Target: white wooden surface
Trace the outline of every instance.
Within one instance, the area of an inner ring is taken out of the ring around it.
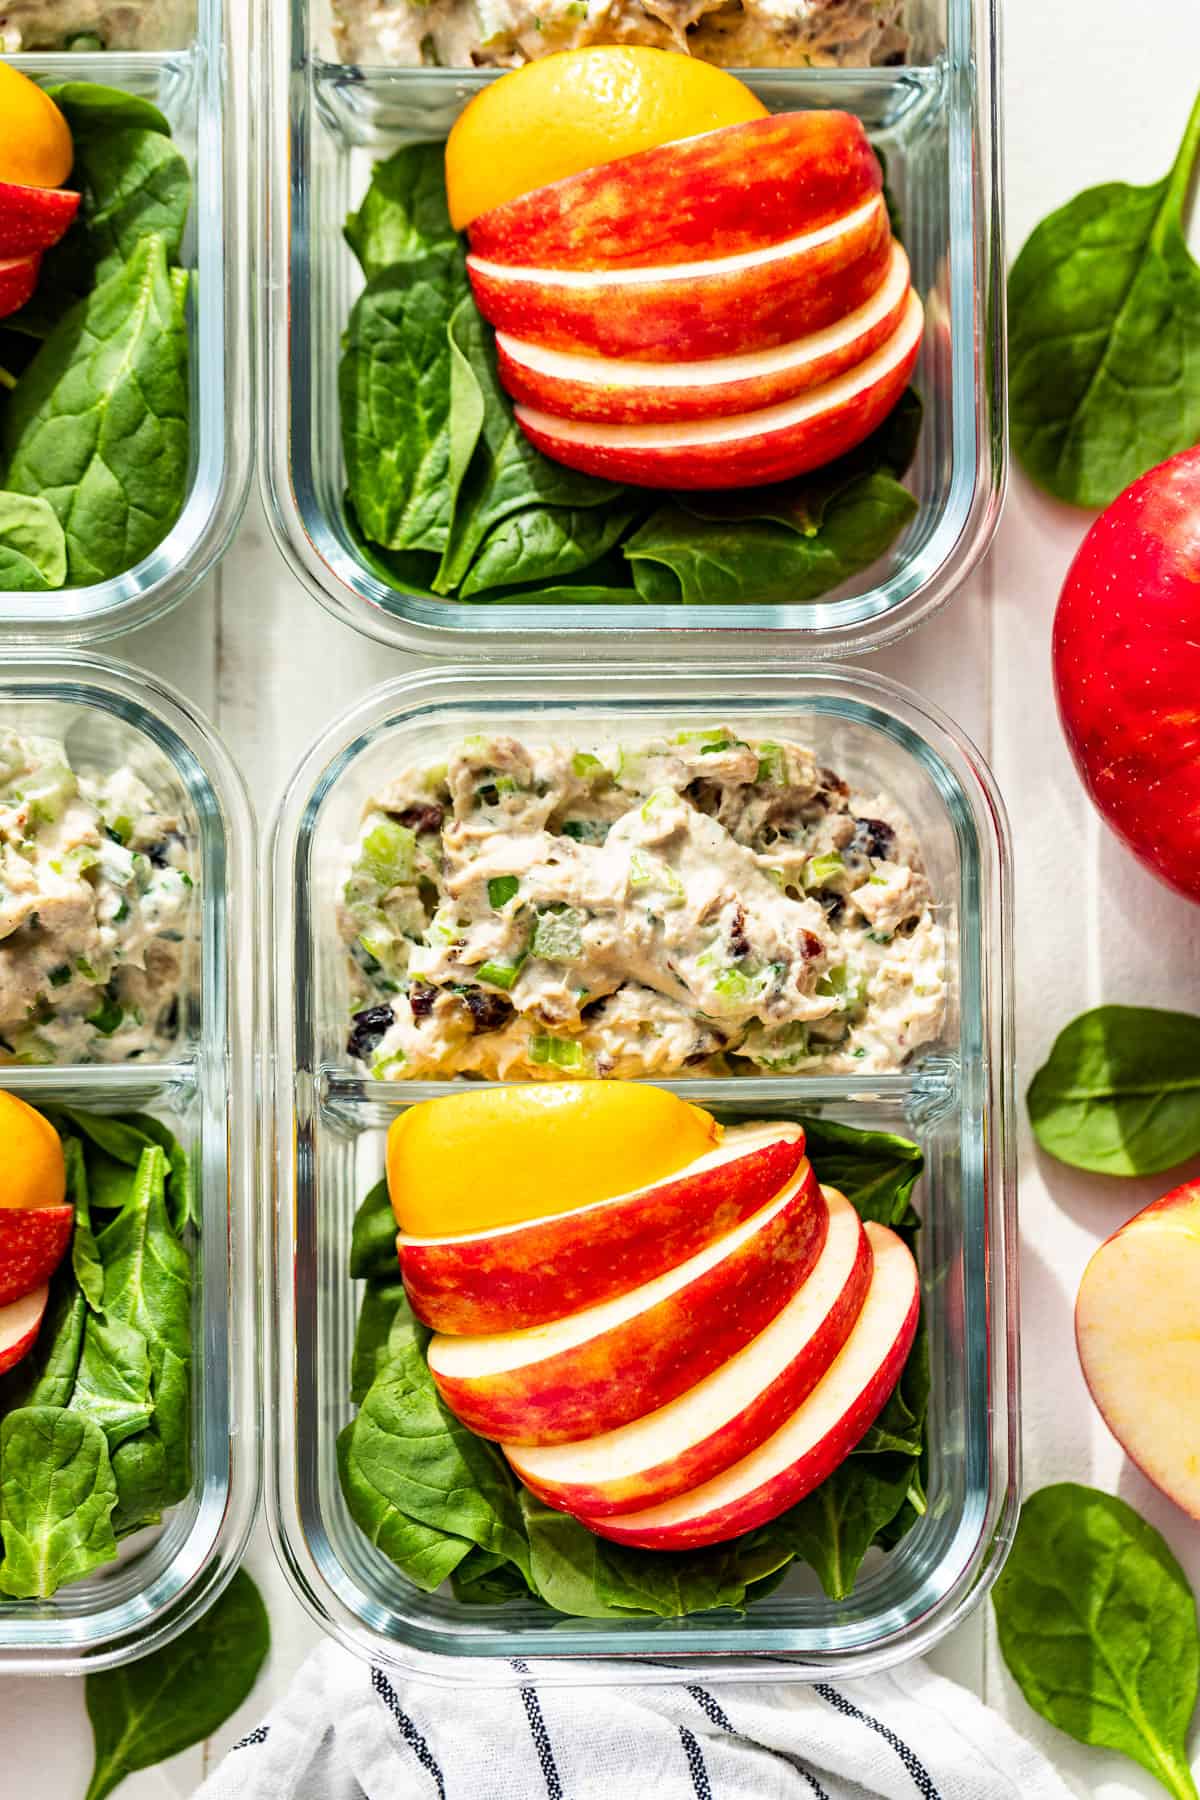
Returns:
[[[1017,871],[1018,1092],[1022,1092],[1058,1028],[1077,1011],[1104,1000],[1200,1008],[1200,912],[1155,884],[1106,836],[1087,804],[1063,748],[1052,705],[1048,648],[1054,598],[1086,520],[1039,497],[1015,474],[1004,522],[986,565],[939,617],[877,661],[948,709],[983,748],[996,770],[1013,822]],[[1174,154],[1200,70],[1200,11],[1188,0],[1011,0],[1006,21],[1008,243],[1014,252],[1038,217],[1085,185],[1118,177],[1143,182],[1159,177]],[[248,775],[260,822],[268,818],[291,766],[334,712],[407,662],[335,623],[288,577],[256,504],[217,579],[163,624],[127,638],[115,650],[177,682],[217,722]],[[1042,1160],[1033,1150],[1020,1110],[1025,1471],[1027,1489],[1063,1477],[1092,1482],[1121,1493],[1160,1527],[1200,1588],[1200,1528],[1162,1500],[1126,1462],[1087,1399],[1074,1354],[1070,1315],[1078,1278],[1094,1244],[1168,1183],[1086,1179]],[[80,1682],[15,1680],[0,1685],[0,1794],[12,1800],[70,1800],[84,1793],[92,1754]],[[1004,1673],[985,1608],[937,1652],[938,1666],[974,1688],[1044,1746],[1081,1796],[1117,1800],[1162,1792],[1127,1761],[1077,1747],[1032,1716]],[[162,1800],[189,1794],[207,1768],[280,1694],[317,1633],[286,1590],[260,1525],[248,1563],[267,1594],[275,1640],[269,1669],[249,1705],[208,1744],[134,1778],[120,1791],[129,1800]],[[1200,1770],[1200,1725],[1193,1740]]]

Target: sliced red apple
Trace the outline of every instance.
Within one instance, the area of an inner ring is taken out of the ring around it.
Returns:
[[[724,1235],[780,1193],[801,1166],[805,1138],[799,1125],[781,1123],[730,1127],[719,1146],[669,1179],[588,1206],[490,1231],[437,1239],[398,1236],[400,1263],[410,1303],[418,1318],[440,1332],[465,1335],[518,1330],[540,1325],[627,1292],[670,1269]],[[815,1186],[815,1177],[805,1164],[807,1182]]]
[[[709,1374],[761,1331],[788,1301],[818,1258],[826,1234],[828,1211],[819,1188],[806,1180],[806,1163],[782,1192],[751,1217],[683,1263],[626,1294],[532,1330],[477,1337],[434,1336],[428,1347],[428,1367],[445,1402],[463,1422],[481,1435],[514,1444],[557,1443],[612,1429],[659,1407]]]
[[[576,1442],[540,1447],[503,1446],[513,1468],[529,1488],[550,1505],[581,1515],[602,1517],[643,1509],[699,1486],[745,1456],[776,1431],[820,1381],[845,1342],[861,1310],[871,1275],[873,1253],[856,1211],[837,1190],[823,1188],[830,1215],[824,1247],[807,1278],[763,1331],[711,1374],[665,1406],[615,1430]]]
[[[0,1307],[5,1306],[47,1282],[61,1260],[70,1242],[73,1223],[73,1208],[68,1205],[34,1208],[0,1208]]]
[[[1095,1251],[1085,1271],[1076,1301],[1075,1322],[1077,1345],[1084,1376],[1099,1411],[1119,1443],[1150,1481],[1192,1517],[1200,1520],[1200,1304],[1200,1181],[1177,1188],[1139,1213]]]
[[[0,317],[6,317],[17,311],[29,301],[35,291],[42,259],[40,251],[0,261]]]
[[[920,1308],[917,1268],[905,1244],[887,1228],[870,1222],[865,1228],[873,1254],[873,1272],[865,1301],[845,1345],[820,1382],[779,1430],[745,1457],[709,1481],[656,1506],[615,1517],[579,1516],[597,1534],[624,1544],[663,1550],[684,1550],[726,1540],[767,1522],[807,1495],[843,1461],[869,1428],[895,1387],[915,1335]]]
[[[470,226],[470,244],[476,254],[499,263],[536,264],[547,268],[602,269],[669,265],[705,254],[737,254],[827,224],[881,189],[882,173],[859,119],[841,111],[789,112],[724,128],[626,156],[543,186],[478,216]]]
[[[63,237],[76,216],[80,203],[80,194],[71,190],[47,188],[0,182],[0,257],[13,258],[48,249]]]
[[[580,355],[551,349],[501,332],[496,339],[500,378],[508,393],[516,400],[560,417],[616,423],[641,423],[681,419],[707,419],[751,411],[779,403],[829,380],[860,363],[895,332],[903,319],[910,287],[909,262],[901,246],[893,243],[887,277],[865,304],[834,324],[789,344],[745,354],[675,363]]]
[[[44,1285],[0,1308],[0,1375],[13,1368],[32,1348],[36,1340],[49,1297],[49,1287]]]
[[[890,227],[882,198],[876,194],[833,221],[765,248],[644,269],[567,270],[502,264],[471,253],[466,264],[479,311],[501,331],[562,350],[673,363],[742,353],[783,344],[827,327],[864,304],[886,277],[891,251]]]
[[[605,424],[566,419],[521,404],[514,413],[529,440],[543,453],[573,468],[619,482],[654,488],[699,489],[737,488],[785,480],[832,461],[865,439],[895,406],[910,378],[920,348],[923,308],[911,289],[900,325],[890,338],[856,367],[785,403],[748,413],[713,420],[650,424]]]

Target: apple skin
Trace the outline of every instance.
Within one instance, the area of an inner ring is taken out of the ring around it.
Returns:
[[[498,330],[554,349],[662,362],[698,360],[783,345],[833,324],[865,303],[886,277],[891,251],[890,225],[881,198],[851,212],[846,229],[824,237],[796,236],[795,250],[762,261],[731,264],[714,257],[698,261],[691,274],[673,273],[665,266],[647,269],[631,281],[629,271],[557,272],[534,265],[509,268],[468,255],[468,273],[478,309]]]
[[[6,317],[17,311],[27,303],[35,291],[42,259],[40,253],[36,252],[0,261],[0,317]]]
[[[1075,1308],[1076,1343],[1085,1382],[1104,1421],[1131,1460],[1155,1486],[1193,1519],[1200,1519],[1200,1416],[1194,1399],[1200,1390],[1200,1341],[1196,1329],[1196,1296],[1200,1289],[1200,1180],[1170,1191],[1138,1213],[1094,1251],[1081,1280]]]
[[[0,1308],[47,1283],[70,1244],[74,1218],[73,1208],[69,1205],[17,1210],[0,1207]]]
[[[528,1489],[552,1507],[590,1518],[614,1516],[655,1505],[701,1485],[749,1453],[781,1427],[817,1384],[842,1348],[860,1312],[872,1274],[871,1244],[851,1204],[835,1190],[824,1188],[831,1218],[822,1257],[788,1304],[759,1337],[740,1352],[740,1359],[749,1359],[768,1336],[781,1331],[794,1342],[795,1355],[739,1410],[727,1418],[720,1402],[720,1388],[730,1362],[717,1369],[701,1386],[679,1397],[672,1405],[623,1429],[636,1429],[643,1438],[652,1421],[668,1426],[663,1438],[671,1453],[628,1474],[601,1481],[547,1479],[530,1470],[529,1459],[560,1465],[571,1445],[540,1453],[504,1446],[511,1465]],[[835,1288],[827,1309],[806,1338],[800,1338],[800,1320],[794,1316],[804,1308],[804,1298],[821,1277],[821,1263],[827,1255],[834,1261]],[[680,1408],[700,1412],[704,1434],[679,1450],[677,1433],[670,1430],[670,1414]],[[605,1438],[606,1451],[616,1433]]]
[[[565,421],[518,404],[514,415],[528,439],[543,453],[572,468],[621,483],[652,488],[708,490],[756,486],[789,479],[833,461],[863,441],[893,409],[907,386],[920,350],[922,307],[911,290],[903,322],[892,338],[857,368],[780,406],[730,419],[651,426],[609,426]]]
[[[534,1327],[627,1292],[685,1260],[750,1217],[785,1187],[804,1159],[804,1137],[800,1127],[781,1127],[779,1137],[736,1158],[690,1174],[687,1169],[633,1194],[485,1234],[435,1240],[398,1239],[400,1264],[409,1301],[417,1317],[440,1333],[476,1335]],[[726,1134],[725,1145],[732,1148],[739,1134],[736,1128]],[[805,1182],[815,1191],[817,1178],[808,1168]]]
[[[472,252],[494,262],[561,269],[605,269],[660,266],[762,247],[832,221],[882,188],[882,172],[859,119],[843,111],[790,112],[727,127],[630,155],[548,184],[479,216],[468,229]]]
[[[0,258],[13,258],[48,249],[63,237],[77,214],[81,198],[79,192],[0,182]]]
[[[501,333],[497,339],[498,372],[503,386],[514,400],[560,417],[616,423],[632,423],[711,418],[761,409],[820,385],[862,361],[891,336],[902,322],[909,291],[909,266],[903,249],[894,243],[887,279],[861,309],[836,325],[769,352],[707,359],[688,365],[645,364],[636,359],[596,358],[572,359],[578,366],[557,370],[544,365],[557,354]]]
[[[581,1515],[581,1522],[602,1538],[649,1549],[684,1550],[706,1546],[745,1533],[775,1518],[816,1488],[848,1456],[881,1411],[899,1379],[916,1332],[921,1304],[916,1269],[906,1245],[884,1226],[867,1223],[875,1268],[866,1301],[842,1352],[807,1399],[773,1437],[711,1481],[661,1506],[607,1519]],[[806,1409],[819,1409],[828,1384],[846,1385],[839,1375],[859,1360],[859,1343],[869,1346],[869,1366],[853,1384],[846,1404],[819,1437],[790,1461],[789,1441],[802,1427]]]
[[[518,1445],[566,1442],[610,1430],[660,1407],[716,1369],[764,1328],[802,1283],[821,1252],[829,1213],[821,1191],[798,1179],[788,1197],[769,1217],[715,1260],[662,1295],[622,1314],[618,1322],[598,1321],[590,1336],[550,1355],[534,1333],[527,1348],[531,1359],[501,1372],[461,1374],[479,1340],[434,1337],[428,1348],[428,1367],[444,1402],[464,1424],[483,1437]],[[637,1301],[641,1288],[626,1298]]]
[[[16,1366],[33,1347],[38,1335],[49,1297],[49,1287],[44,1285],[0,1308],[0,1375]]]
[[[1053,668],[1060,717],[1071,753],[1088,793],[1110,827],[1137,859],[1169,886],[1194,901],[1200,901],[1200,455],[1199,446],[1169,459],[1129,486],[1092,526],[1067,573],[1053,627]]]

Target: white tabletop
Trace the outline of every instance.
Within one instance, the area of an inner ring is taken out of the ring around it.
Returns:
[[[882,668],[936,700],[959,721],[990,759],[1009,807],[1016,851],[1017,1041],[1020,1096],[1059,1027],[1081,1009],[1104,1001],[1200,1008],[1200,912],[1146,876],[1099,826],[1068,760],[1055,718],[1049,670],[1050,623],[1061,579],[1086,523],[1085,516],[1041,499],[1017,473],[996,543],[984,566],[935,620],[876,659]],[[1006,19],[1007,208],[1010,255],[1038,218],[1084,186],[1120,177],[1143,183],[1160,177],[1172,160],[1200,71],[1200,9],[1186,0],[1013,0]],[[268,817],[293,763],[333,713],[409,662],[338,625],[289,577],[256,504],[215,581],[166,621],[116,644],[112,650],[173,680],[210,714],[242,763],[261,822]],[[1200,1588],[1200,1528],[1165,1501],[1125,1460],[1089,1402],[1073,1350],[1072,1307],[1079,1275],[1094,1245],[1172,1180],[1111,1182],[1077,1175],[1036,1155],[1020,1105],[1025,1478],[1027,1490],[1061,1478],[1089,1481],[1122,1495],[1159,1526]],[[21,1680],[0,1685],[0,1791],[14,1800],[72,1800],[86,1789],[92,1753],[81,1682]],[[1121,1758],[1084,1749],[1037,1721],[1005,1675],[986,1605],[935,1653],[938,1667],[974,1688],[1045,1748],[1081,1796],[1104,1800],[1161,1794],[1151,1778]],[[253,1700],[211,1742],[127,1781],[121,1800],[161,1800],[189,1794],[212,1762],[267,1709],[318,1635],[290,1595],[260,1524],[248,1560],[270,1608],[275,1647]],[[1194,1735],[1194,1764],[1200,1772],[1200,1728]]]

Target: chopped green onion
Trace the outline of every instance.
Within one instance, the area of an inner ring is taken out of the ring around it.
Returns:
[[[803,882],[805,889],[817,889],[827,887],[845,872],[845,862],[839,853],[829,853],[812,858],[804,869]]]
[[[67,984],[71,978],[71,971],[69,965],[63,964],[49,971],[49,980],[52,987],[57,988]]]
[[[585,1064],[584,1048],[579,1041],[544,1035],[538,1035],[530,1038],[529,1053],[531,1063],[555,1066],[564,1070],[582,1068]]]
[[[578,842],[593,844],[602,844],[606,839],[610,828],[607,822],[590,820],[569,820],[564,822],[561,828],[562,834]]]
[[[81,957],[76,959],[76,969],[87,980],[94,982],[99,979],[95,969],[87,959]]]
[[[113,916],[113,923],[121,923],[128,919],[131,910],[127,899],[122,897]]]
[[[476,972],[480,981],[507,991],[513,987],[525,959],[524,952],[514,963],[506,963],[488,960],[478,967]]]
[[[489,904],[498,911],[517,893],[520,885],[519,877],[507,875],[489,879],[487,885]]]
[[[668,787],[660,787],[652,792],[644,802],[641,808],[641,818],[650,823],[660,814],[676,806],[679,802],[679,795],[675,789]]]
[[[111,996],[106,993],[96,1013],[88,1016],[87,1022],[95,1027],[102,1035],[111,1036],[121,1024],[124,1016],[123,1009]]]

